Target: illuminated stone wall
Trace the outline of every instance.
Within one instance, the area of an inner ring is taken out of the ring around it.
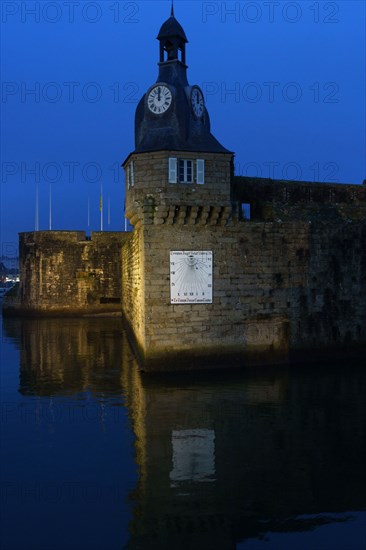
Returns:
[[[129,238],[123,247],[122,252],[122,279],[123,283],[122,294],[122,308],[127,327],[130,329],[132,340],[137,346],[137,352],[142,354],[146,346],[145,289],[146,276],[144,267],[146,259],[145,254],[143,232],[140,230],[136,230],[129,234]]]
[[[140,155],[132,154],[124,165],[127,172],[133,160],[134,166],[134,184],[130,181],[126,186],[126,215],[135,227],[142,223],[168,223],[177,216],[175,208],[181,206],[180,216],[200,219],[204,220],[213,213],[209,207],[215,208],[215,216],[221,212],[220,207],[230,206],[230,187],[232,168],[232,154],[194,153],[171,151],[173,152],[163,152],[145,153]],[[201,159],[205,161],[205,185],[189,184],[169,184],[169,157],[194,160]],[[127,183],[129,179],[126,173]]]
[[[121,274],[120,251],[127,234],[120,233],[92,233],[91,239],[87,240],[84,232],[70,231],[40,231],[20,234],[20,284],[17,299],[4,303],[5,314],[19,311],[23,314],[73,314],[121,311]]]
[[[366,237],[366,224],[358,223],[329,225],[320,223],[315,226],[306,222],[267,223],[257,222],[242,222],[225,227],[209,226],[194,229],[188,226],[148,226],[138,231],[144,244],[140,251],[144,257],[143,261],[134,261],[130,264],[142,267],[135,281],[136,286],[133,292],[123,289],[123,296],[138,297],[138,301],[130,301],[129,320],[138,335],[140,343],[145,342],[147,357],[154,361],[154,369],[166,368],[170,356],[173,369],[178,358],[190,357],[189,366],[196,367],[194,356],[209,355],[214,359],[220,356],[236,354],[245,362],[282,362],[297,352],[315,354],[321,350],[356,349],[357,343],[366,343],[366,250],[360,246]],[[170,250],[212,250],[214,259],[213,276],[213,304],[170,304]]]
[[[322,352],[337,355],[340,351],[355,352],[366,344],[366,188],[362,186],[315,184],[298,182],[273,182],[236,177],[229,192],[226,185],[231,168],[229,155],[222,155],[223,181],[221,203],[213,190],[220,187],[220,181],[209,163],[218,163],[217,155],[206,158],[207,178],[204,185],[167,184],[168,155],[147,153],[135,157],[135,186],[126,190],[129,219],[135,226],[134,235],[124,247],[123,309],[147,369],[194,368],[202,364],[201,358],[209,355],[211,367],[228,357],[231,364],[274,363],[316,357]],[[172,304],[170,284],[170,251],[213,251],[213,300],[211,304]],[[243,214],[243,204],[250,204],[252,217],[249,221]],[[149,180],[148,175],[158,173],[156,181]]]
[[[122,313],[140,357],[145,360],[145,369],[158,370],[202,367],[202,357],[209,357],[208,366],[264,363],[281,363],[296,359],[316,358],[323,354],[337,357],[341,353],[358,354],[366,344],[366,186],[318,184],[232,178],[232,158],[230,154],[193,154],[194,159],[203,156],[205,161],[205,184],[168,184],[168,159],[173,152],[132,155],[124,165],[134,162],[134,183],[126,186],[126,213],[135,229],[129,233],[93,233],[90,241],[86,240],[85,233],[62,231],[22,233],[20,237],[21,281],[18,296],[4,300],[6,313],[58,314]],[[171,251],[210,251],[213,257],[213,303],[171,303],[170,256]],[[251,219],[245,218],[243,205],[250,205]],[[180,153],[183,158],[193,157],[188,153]]]

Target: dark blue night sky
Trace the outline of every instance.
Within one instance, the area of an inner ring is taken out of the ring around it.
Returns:
[[[49,229],[49,190],[52,189],[52,229],[100,230],[99,195],[103,184],[104,230],[124,230],[124,177],[119,165],[134,148],[134,115],[138,100],[157,77],[158,43],[155,39],[161,25],[170,14],[170,1],[104,1],[99,2],[79,1],[38,2],[2,1],[2,128],[1,233],[2,253],[13,254],[17,241],[17,233],[35,229],[36,179],[39,191],[39,229]],[[189,41],[187,48],[188,75],[190,84],[199,84],[205,93],[213,133],[225,147],[236,152],[236,174],[277,178],[361,183],[365,177],[365,3],[360,0],[330,2],[298,1],[208,2],[175,0],[175,15],[185,30]],[[88,200],[90,204],[90,224],[88,228]]]

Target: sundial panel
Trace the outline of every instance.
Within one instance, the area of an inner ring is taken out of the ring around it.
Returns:
[[[212,274],[213,270],[213,256],[212,251],[170,251],[170,272],[171,304],[212,303],[212,298],[213,278]]]

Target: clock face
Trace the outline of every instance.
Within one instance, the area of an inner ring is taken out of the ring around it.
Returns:
[[[153,113],[159,115],[165,113],[169,108],[172,102],[172,94],[170,90],[167,86],[163,85],[155,85],[151,90],[148,95],[147,102],[149,110]]]
[[[172,251],[170,254],[170,272],[171,304],[198,303],[212,303],[212,251]]]
[[[204,110],[204,98],[202,93],[199,88],[195,87],[192,91],[191,96],[191,103],[193,112],[196,116],[196,117],[200,118],[203,116]]]

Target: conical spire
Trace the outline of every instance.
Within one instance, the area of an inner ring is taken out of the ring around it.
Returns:
[[[160,29],[159,33],[157,37],[158,40],[165,38],[175,37],[186,43],[188,42],[186,35],[182,27],[175,17],[174,12],[174,4],[172,1],[170,17],[164,22]]]
[[[174,12],[174,2],[172,0],[170,17],[165,21],[161,27],[157,38],[160,42],[160,63],[163,63],[167,61],[180,61],[185,65],[186,60],[185,53],[185,46],[188,41],[185,33],[182,27],[175,17]]]

